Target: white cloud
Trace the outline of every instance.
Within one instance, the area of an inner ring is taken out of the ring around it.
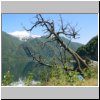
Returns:
[[[34,38],[41,37],[40,35],[35,35],[25,31],[17,31],[9,33],[11,35],[20,39],[21,40],[26,40],[30,38]]]

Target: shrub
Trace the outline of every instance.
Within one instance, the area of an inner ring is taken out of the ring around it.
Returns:
[[[66,81],[71,85],[75,85],[75,84],[78,80],[79,82],[78,75],[80,73],[73,71],[66,74]]]
[[[11,84],[13,81],[13,76],[10,71],[8,71],[4,74],[4,78],[2,82],[2,85],[6,86]]]
[[[25,85],[29,86],[32,85],[33,75],[32,73],[28,73],[28,74],[25,80],[24,81]]]
[[[67,72],[65,71],[59,66],[54,66],[49,70],[48,74],[49,72],[48,77],[46,82],[45,79],[43,76],[43,75],[47,75],[46,74],[44,71],[45,74],[42,73],[41,77],[42,76],[42,83],[41,81],[42,85],[56,86],[62,86],[71,85],[71,86],[76,84],[77,82],[78,80],[79,82],[78,75],[80,73],[76,72],[72,71],[73,72],[69,72],[65,73]]]
[[[95,78],[98,76],[97,68],[93,68],[91,67],[87,69],[84,69],[83,73],[84,71],[84,76],[86,79]]]

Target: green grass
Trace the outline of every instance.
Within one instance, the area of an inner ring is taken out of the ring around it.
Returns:
[[[97,86],[98,84],[98,70],[96,66],[96,68],[92,68],[86,69],[84,71],[84,79],[83,80],[79,80],[77,76],[79,73],[78,72],[74,72],[73,70],[73,72],[65,73],[61,68],[57,66],[57,67],[52,68],[49,73],[49,78],[45,80],[46,73],[45,76],[43,73],[42,77],[43,79],[40,84],[37,84],[41,86],[41,85],[44,86]]]

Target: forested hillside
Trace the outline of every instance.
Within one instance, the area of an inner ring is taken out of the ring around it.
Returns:
[[[25,77],[29,71],[33,71],[36,75],[36,79],[38,75],[36,74],[40,73],[41,69],[43,69],[43,67],[39,65],[35,62],[33,60],[30,56],[27,55],[23,47],[24,46],[28,46],[31,50],[37,54],[41,54],[45,59],[47,63],[53,62],[51,61],[55,58],[57,61],[56,57],[57,58],[56,56],[59,56],[59,51],[57,47],[56,48],[57,44],[58,43],[52,42],[49,43],[43,47],[42,43],[45,43],[48,39],[45,38],[45,36],[38,38],[33,39],[31,38],[26,41],[21,41],[17,38],[10,35],[4,32],[2,32],[2,79],[4,75],[4,73],[6,73],[9,69],[14,76],[14,80],[18,80],[20,78],[18,77],[23,77],[23,76]],[[69,45],[72,49],[76,51],[78,47],[79,47],[83,44],[71,42]],[[63,37],[62,38],[65,42],[67,45],[69,42],[69,40]],[[69,55],[70,56],[68,52],[67,55],[66,53],[68,59]],[[58,63],[59,65],[59,60]]]
[[[80,56],[84,58],[87,57],[93,60],[99,61],[98,60],[98,36],[93,37],[86,45],[85,45],[78,48],[77,52]]]

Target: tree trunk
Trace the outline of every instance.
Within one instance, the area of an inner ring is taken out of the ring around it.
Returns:
[[[84,67],[88,68],[88,66],[80,56],[74,51],[65,45],[63,41],[55,34],[55,35],[57,38],[57,40],[65,50],[69,52],[73,57],[76,61],[78,66],[77,67],[80,72],[82,72],[82,70],[80,64],[81,62],[84,66]]]

